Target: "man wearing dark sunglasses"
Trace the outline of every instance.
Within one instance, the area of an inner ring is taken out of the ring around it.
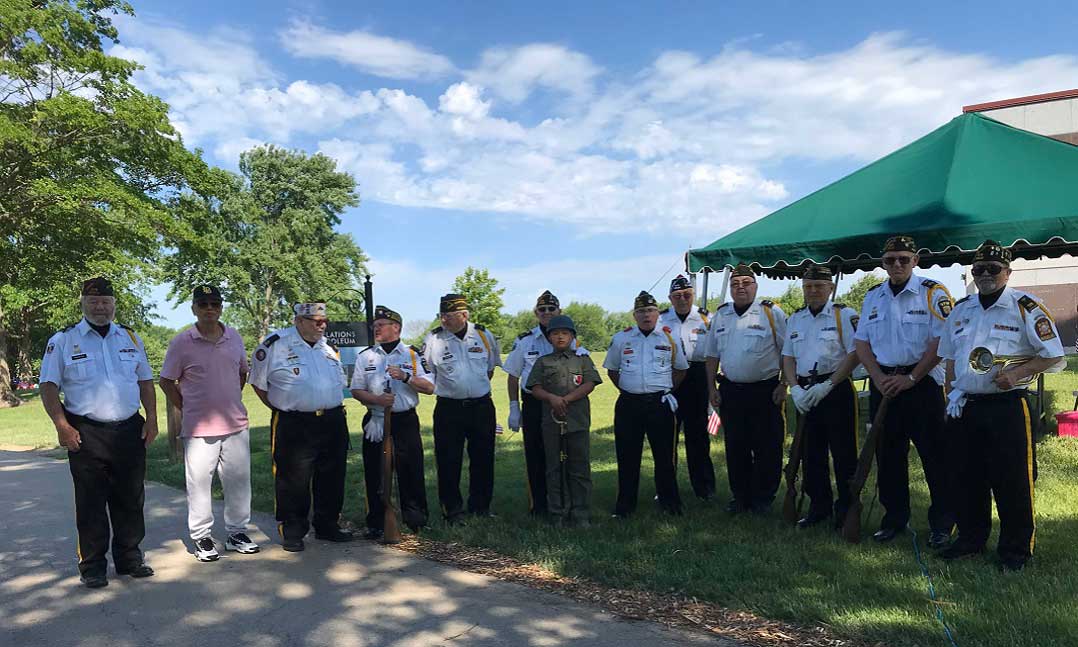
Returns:
[[[272,410],[271,435],[275,481],[275,511],[283,548],[291,553],[304,550],[304,538],[313,524],[316,539],[334,542],[350,542],[354,535],[338,526],[343,504],[347,453],[349,442],[342,392],[348,385],[337,351],[327,343],[324,335],[328,321],[325,302],[295,303],[294,326],[269,335],[254,351],[250,382],[262,402]],[[313,517],[308,519],[313,498]]]
[[[1032,556],[1035,536],[1034,507],[1034,484],[1036,469],[1029,407],[1026,398],[1028,382],[1039,373],[1061,371],[1065,365],[1062,345],[1050,312],[1032,296],[1007,286],[1010,275],[1011,252],[991,239],[976,249],[971,272],[979,292],[956,302],[937,351],[946,364],[946,384],[949,390],[947,413],[957,441],[959,459],[957,505],[958,538],[939,556],[949,560],[983,553],[992,526],[991,505],[994,496],[1000,524],[997,552],[1002,571],[1020,571]],[[986,373],[975,372],[970,364],[971,351],[982,346],[996,357],[1009,356],[1030,359],[1007,367],[994,366]]]
[[[855,340],[859,359],[870,375],[870,412],[873,417],[884,396],[894,399],[888,409],[883,434],[877,448],[879,498],[885,512],[879,529],[872,537],[879,542],[891,541],[906,528],[911,516],[909,486],[908,459],[911,440],[916,448],[923,466],[931,500],[928,513],[930,531],[928,546],[941,549],[948,543],[955,524],[954,515],[947,479],[953,468],[944,432],[945,401],[941,387],[944,375],[936,352],[953,304],[944,285],[913,273],[919,261],[916,244],[910,236],[898,235],[888,239],[883,246],[882,264],[888,275],[888,281],[873,288],[866,295]]]
[[[523,428],[523,436],[530,514],[537,516],[545,515],[547,511],[547,498],[545,452],[542,434],[542,403],[533,397],[529,390],[520,388],[522,384],[526,384],[532,368],[538,358],[553,352],[553,348],[546,336],[547,325],[552,318],[561,314],[560,301],[548,289],[538,297],[534,310],[537,320],[537,326],[518,335],[502,368],[508,373],[507,384],[510,410],[507,423],[510,430],[517,431]],[[571,345],[578,355],[587,355],[588,351],[574,338]]]
[[[197,322],[173,338],[165,355],[161,370],[159,383],[170,403],[182,412],[181,436],[184,447],[189,534],[194,543],[196,559],[203,562],[218,561],[219,554],[211,534],[214,522],[211,489],[214,473],[218,474],[224,490],[224,518],[227,535],[225,549],[242,554],[258,553],[260,548],[246,535],[251,513],[250,455],[247,411],[242,403],[242,389],[247,379],[248,363],[242,337],[236,330],[220,323],[223,301],[219,287],[201,284],[193,290],[192,310]]]

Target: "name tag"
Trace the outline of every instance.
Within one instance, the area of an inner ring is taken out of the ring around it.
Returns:
[[[484,349],[480,347],[472,347],[468,348],[468,353],[480,353],[484,352]]]
[[[655,348],[656,350],[667,351],[671,351],[671,347],[666,345],[656,345]]]
[[[84,353],[80,353],[82,354],[72,355],[70,360],[75,361],[85,359],[89,356],[88,355]]]

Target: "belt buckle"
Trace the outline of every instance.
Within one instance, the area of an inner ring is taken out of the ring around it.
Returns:
[[[323,409],[319,409],[314,412],[317,418],[323,415],[325,410]]]

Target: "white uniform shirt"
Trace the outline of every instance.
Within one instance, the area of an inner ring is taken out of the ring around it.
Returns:
[[[666,326],[670,328],[674,337],[680,339],[682,348],[684,348],[689,362],[705,362],[709,323],[706,311],[699,309],[693,308],[687,316],[684,322],[681,321],[673,307],[660,312],[659,326]]]
[[[398,343],[396,347],[387,354],[380,345],[362,351],[357,357],[350,388],[363,390],[376,394],[384,394],[387,381],[395,397],[392,412],[399,413],[415,408],[419,402],[419,394],[410,384],[390,377],[387,371],[388,366],[397,366],[412,378],[433,379],[426,367],[424,359],[417,350],[403,343]],[[369,410],[371,405],[366,405]]]
[[[660,324],[646,336],[635,326],[617,333],[613,337],[603,364],[606,369],[619,372],[618,388],[629,393],[644,394],[670,391],[673,387],[672,369],[684,370],[689,368],[683,348],[670,329]]]
[[[829,300],[817,315],[813,316],[807,305],[793,313],[789,318],[787,324],[787,336],[783,346],[782,355],[795,358],[797,375],[803,377],[811,376],[814,366],[817,374],[825,374],[834,372],[849,353],[855,351],[854,341],[858,317],[856,310],[847,306],[838,307]]]
[[[782,309],[768,301],[754,301],[742,315],[738,315],[732,303],[726,303],[719,307],[712,319],[706,356],[719,358],[721,372],[729,380],[740,383],[753,383],[774,378],[780,373],[782,349],[787,335],[787,318]]]
[[[337,353],[322,336],[313,347],[307,343],[293,326],[271,335],[254,351],[251,361],[250,384],[267,392],[270,403],[276,410],[309,412],[334,408],[341,405],[343,401],[342,389],[347,387],[346,377]]]
[[[528,377],[537,359],[553,352],[553,348],[538,324],[530,331],[519,336],[515,342],[503,365],[503,369],[509,374],[519,378],[521,388],[527,383]],[[578,342],[574,337],[570,347],[575,351],[578,347]],[[524,391],[530,393],[525,387]]]
[[[501,364],[499,347],[496,338],[488,331],[480,329],[469,321],[463,340],[440,326],[428,334],[422,351],[428,367],[435,377],[435,396],[456,399],[478,398],[489,394],[491,390],[489,372]]]
[[[879,365],[892,367],[914,365],[919,362],[930,342],[941,337],[946,327],[946,318],[952,306],[950,294],[943,285],[913,274],[900,292],[896,296],[887,282],[870,289],[866,295],[862,308],[862,313],[855,339],[868,342]],[[929,374],[941,385],[944,380],[944,368],[938,365]]]
[[[140,410],[140,402],[138,381],[153,380],[153,373],[147,359],[142,341],[134,332],[112,322],[107,334],[102,338],[84,318],[77,324],[53,335],[49,340],[42,363],[40,381],[55,383],[64,395],[64,408],[73,414],[87,417],[99,422],[115,422],[128,419]]]
[[[976,294],[962,299],[956,304],[947,321],[947,332],[941,339],[938,353],[941,358],[954,360],[955,380],[952,386],[968,393],[981,394],[999,393],[1000,389],[992,381],[1000,369],[994,368],[981,376],[969,368],[969,354],[975,347],[986,347],[995,355],[1039,356],[1045,358],[1060,358],[1060,362],[1047,372],[1059,372],[1065,365],[1063,348],[1055,325],[1047,311],[1039,302],[1025,292],[1006,287],[997,301],[986,309],[981,304]]]

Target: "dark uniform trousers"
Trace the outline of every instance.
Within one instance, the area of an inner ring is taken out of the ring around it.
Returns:
[[[720,381],[719,390],[721,399],[720,412],[722,420],[729,482],[733,499],[745,508],[770,506],[780,483],[783,443],[785,435],[785,418],[782,408],[773,402],[773,394],[778,385],[778,378],[751,383],[737,383],[723,377]]]
[[[425,486],[423,451],[419,420],[415,408],[391,414],[391,431],[394,454],[394,468],[397,478],[399,502],[402,519],[413,531],[426,525],[428,518],[428,509]],[[364,437],[362,447],[365,479],[367,511],[366,524],[367,528],[383,529],[385,509],[382,500],[383,466],[384,441],[372,442]],[[361,424],[366,425],[372,416],[368,411]]]
[[[685,378],[673,392],[679,406],[675,414],[677,425],[683,432],[687,465],[691,486],[697,497],[706,498],[714,495],[716,486],[714,470],[710,455],[710,438],[707,432],[708,402],[708,388],[705,362],[691,362]]]
[[[105,575],[107,568],[106,554],[110,544],[110,520],[111,524],[111,546],[114,565],[118,571],[128,570],[142,564],[143,558],[139,546],[145,535],[143,510],[144,504],[145,448],[141,433],[145,421],[139,413],[119,423],[101,423],[65,411],[68,422],[79,431],[82,446],[78,452],[67,452],[74,486],[77,534],[76,543],[80,574],[85,575]]]
[[[1032,555],[1035,538],[1034,505],[1034,481],[1036,477],[1036,465],[1029,409],[1024,388],[1006,393],[983,396],[970,394],[960,419],[951,422],[957,432],[960,480],[958,513],[959,545],[982,549],[991,533],[991,504],[994,495],[1000,523],[998,554],[1003,559],[1024,561]]]
[[[654,481],[660,507],[669,512],[681,512],[681,502],[676,479],[675,417],[667,404],[661,401],[663,393],[635,394],[622,391],[616,400],[614,422],[616,455],[618,468],[618,492],[614,514],[627,515],[635,511],[637,505],[643,442],[646,435],[651,449],[654,466]]]
[[[496,412],[490,394],[482,397],[470,399],[455,399],[438,397],[433,416],[433,431],[438,480],[439,497],[444,517],[448,520],[455,520],[464,514],[463,501],[460,490],[463,455],[466,443],[469,460],[469,492],[467,507],[468,513],[489,514],[493,494],[494,476]]]
[[[297,412],[273,411],[271,423],[271,441],[275,487],[275,514],[280,535],[286,540],[303,539],[313,524],[315,532],[331,532],[337,528],[343,504],[347,453],[349,442],[346,416],[343,406],[325,410],[320,416],[315,412]],[[313,519],[308,520],[313,499]]]
[[[910,503],[908,461],[911,440],[921,460],[930,494],[928,517],[930,529],[949,534],[955,525],[952,491],[947,487],[948,473],[952,470],[950,442],[944,432],[944,420],[946,403],[941,386],[932,377],[925,377],[911,388],[899,394],[889,405],[883,429],[876,452],[878,475],[879,498],[885,512],[881,522],[881,529],[904,529],[910,520]],[[882,397],[874,383],[870,383],[870,410],[873,421]],[[898,372],[907,371],[912,367],[902,367]]]
[[[542,429],[542,403],[532,395],[522,390],[520,395],[521,407],[521,421],[526,469],[526,473],[530,513],[537,515],[545,514],[548,508],[546,454]]]
[[[851,380],[847,379],[834,387],[829,394],[807,413],[803,429],[804,455],[804,491],[811,499],[810,514],[823,515],[831,514],[833,501],[835,518],[843,520],[851,504],[850,483],[856,470],[857,458],[857,403],[855,391]],[[833,499],[828,460],[829,453],[833,463],[837,493],[837,502]]]

